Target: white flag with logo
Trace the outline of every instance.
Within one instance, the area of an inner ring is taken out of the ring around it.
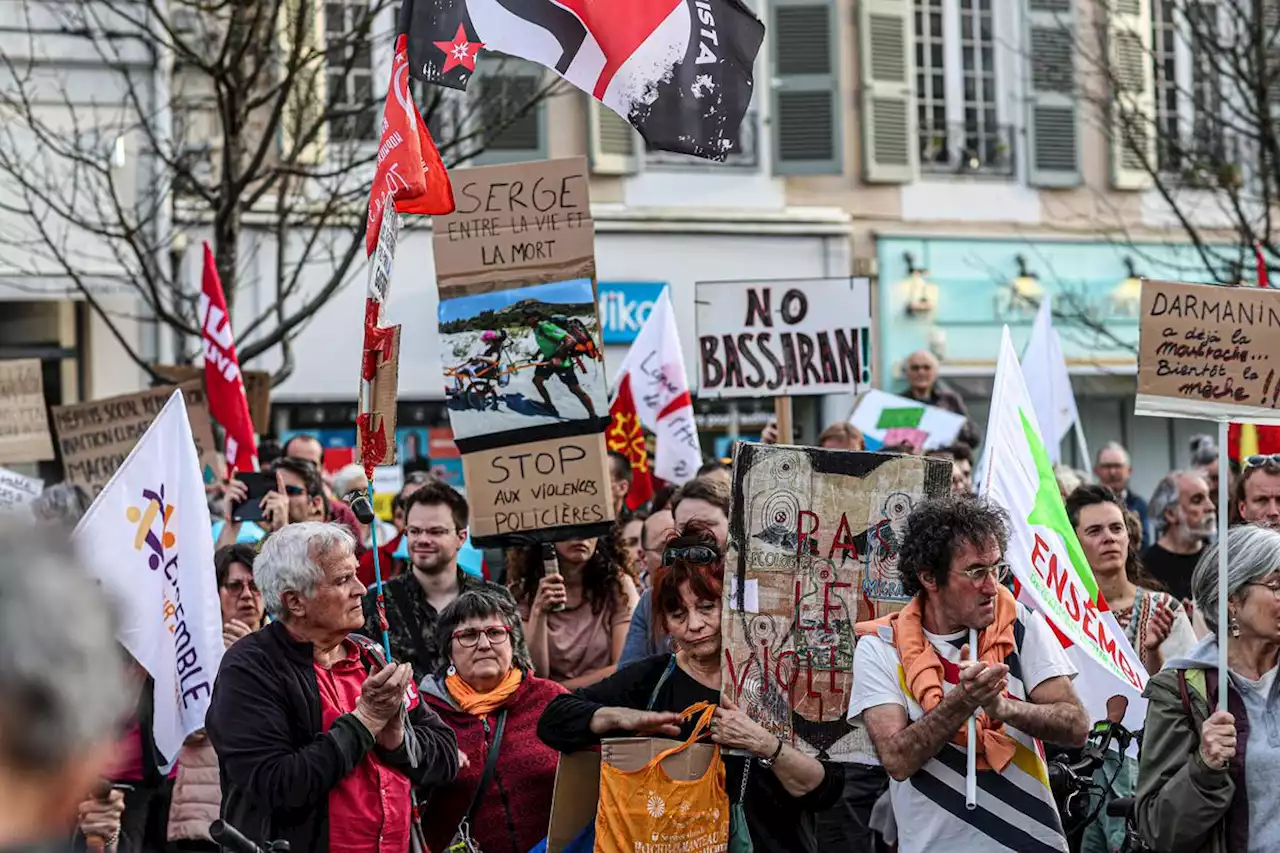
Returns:
[[[1017,581],[1019,600],[1046,616],[1080,673],[1074,684],[1092,721],[1106,720],[1106,700],[1117,694],[1130,699],[1124,723],[1131,731],[1144,725],[1146,700],[1140,697],[1148,675],[1101,594],[1067,515],[1025,381],[1006,326],[1004,330],[986,438],[988,449],[982,493],[1010,515],[1010,540],[1006,555]]]
[[[1079,418],[1076,403],[1059,337],[1052,324],[1050,298],[1046,296],[1042,299],[1022,361],[1022,370],[1027,382],[1029,397],[1046,442],[1051,461],[1059,463],[1061,442]]]
[[[638,416],[642,425],[656,435],[657,445],[654,473],[660,479],[679,485],[693,478],[703,461],[675,316],[668,288],[664,288],[655,301],[652,310],[622,364],[615,384],[629,374]]]
[[[221,609],[213,567],[213,538],[201,471],[182,393],[176,390],[77,526],[73,536],[79,548],[98,554],[110,554],[113,559],[91,561],[120,611],[120,643],[154,680],[154,735],[157,748],[171,765],[187,736],[204,726],[205,715],[223,652]]]

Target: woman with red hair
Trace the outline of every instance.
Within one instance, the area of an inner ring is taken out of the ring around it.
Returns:
[[[703,530],[686,527],[684,533],[667,544],[660,567],[653,574],[654,630],[672,637],[677,652],[642,659],[596,684],[553,699],[541,716],[537,732],[544,743],[564,753],[594,747],[602,738],[650,735],[687,738],[693,723],[680,724],[679,712],[698,702],[718,703],[711,739],[736,754],[725,754],[726,789],[733,804],[743,797],[748,829],[756,851],[763,853],[813,853],[816,849],[814,813],[837,803],[843,790],[843,770],[839,765],[821,762],[792,748],[721,697],[721,605],[724,571],[723,554],[714,536]]]

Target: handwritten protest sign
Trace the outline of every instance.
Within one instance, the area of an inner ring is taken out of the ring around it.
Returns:
[[[609,422],[595,278],[594,231],[588,194],[588,165],[583,157],[560,160],[455,170],[450,175],[458,207],[452,215],[434,217],[433,247],[441,300],[439,314],[447,404],[472,510],[471,533],[476,546],[491,547],[601,535],[613,520],[604,431]]]
[[[863,433],[868,451],[905,442],[916,451],[945,447],[955,441],[965,422],[964,416],[930,405],[875,389],[868,389],[858,400],[849,422]]]
[[[28,477],[8,469],[0,468],[0,515],[24,511],[26,507],[40,495],[43,489],[43,479]]]
[[[450,171],[457,207],[453,214],[433,217],[435,265],[441,298],[595,276],[594,231],[588,196],[588,164],[583,157],[459,170]]]
[[[724,642],[723,681],[726,695],[777,736],[808,753],[838,760],[872,752],[864,730],[846,721],[855,643],[854,622],[875,618],[899,609],[907,600],[897,568],[898,550],[908,514],[921,499],[950,492],[950,462],[922,457],[742,443],[735,454],[725,606],[721,609]]]
[[[270,432],[270,398],[272,378],[270,372],[257,370],[242,370],[241,375],[250,412],[250,416],[256,432],[262,434]],[[187,365],[155,365],[152,370],[174,384],[190,383],[198,380],[203,384],[204,368]]]
[[[53,421],[62,458],[66,481],[84,487],[92,497],[102,490],[172,395],[175,386],[161,386],[143,392],[53,408]],[[207,481],[216,457],[210,418],[202,380],[176,386],[182,390],[193,438]]]
[[[54,452],[49,432],[43,385],[41,361],[37,359],[0,360],[0,463],[29,462],[54,459]]]
[[[865,277],[797,280],[700,282],[696,284],[697,326],[699,338],[700,396],[730,398],[855,392],[870,383],[870,284]]]
[[[1135,411],[1140,415],[1180,416],[1216,420],[1234,419],[1280,424],[1280,292],[1269,288],[1252,288],[1143,281],[1141,301],[1138,388]]]

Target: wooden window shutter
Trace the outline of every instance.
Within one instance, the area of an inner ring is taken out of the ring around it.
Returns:
[[[860,0],[858,25],[862,76],[861,98],[864,178],[869,183],[906,183],[915,179],[918,169],[917,125],[914,64],[914,35],[910,0]]]
[[[771,5],[771,25],[768,32],[773,52],[773,160],[775,174],[842,174],[843,168],[838,54],[839,46],[836,5],[833,0],[775,0]]]
[[[1109,118],[1110,154],[1112,184],[1115,189],[1133,190],[1150,188],[1154,183],[1151,171],[1157,164],[1155,117],[1154,69],[1152,62],[1152,25],[1150,0],[1112,0],[1107,22],[1108,62],[1113,92]]]
[[[1074,0],[1028,0],[1027,13],[1028,111],[1027,115],[1028,163],[1028,182],[1033,186],[1049,188],[1075,187],[1083,183],[1080,159],[1080,119],[1079,100],[1076,90],[1076,45],[1077,29],[1074,14]]]
[[[611,109],[588,95],[586,99],[588,111],[588,138],[591,169],[598,174],[619,175],[635,174],[638,170],[640,157],[644,149],[638,133],[628,122]]]

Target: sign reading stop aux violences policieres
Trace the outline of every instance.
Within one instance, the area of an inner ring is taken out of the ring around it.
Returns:
[[[700,397],[722,398],[855,393],[871,383],[870,286],[868,278],[841,278],[749,281],[699,282],[696,287]]]

